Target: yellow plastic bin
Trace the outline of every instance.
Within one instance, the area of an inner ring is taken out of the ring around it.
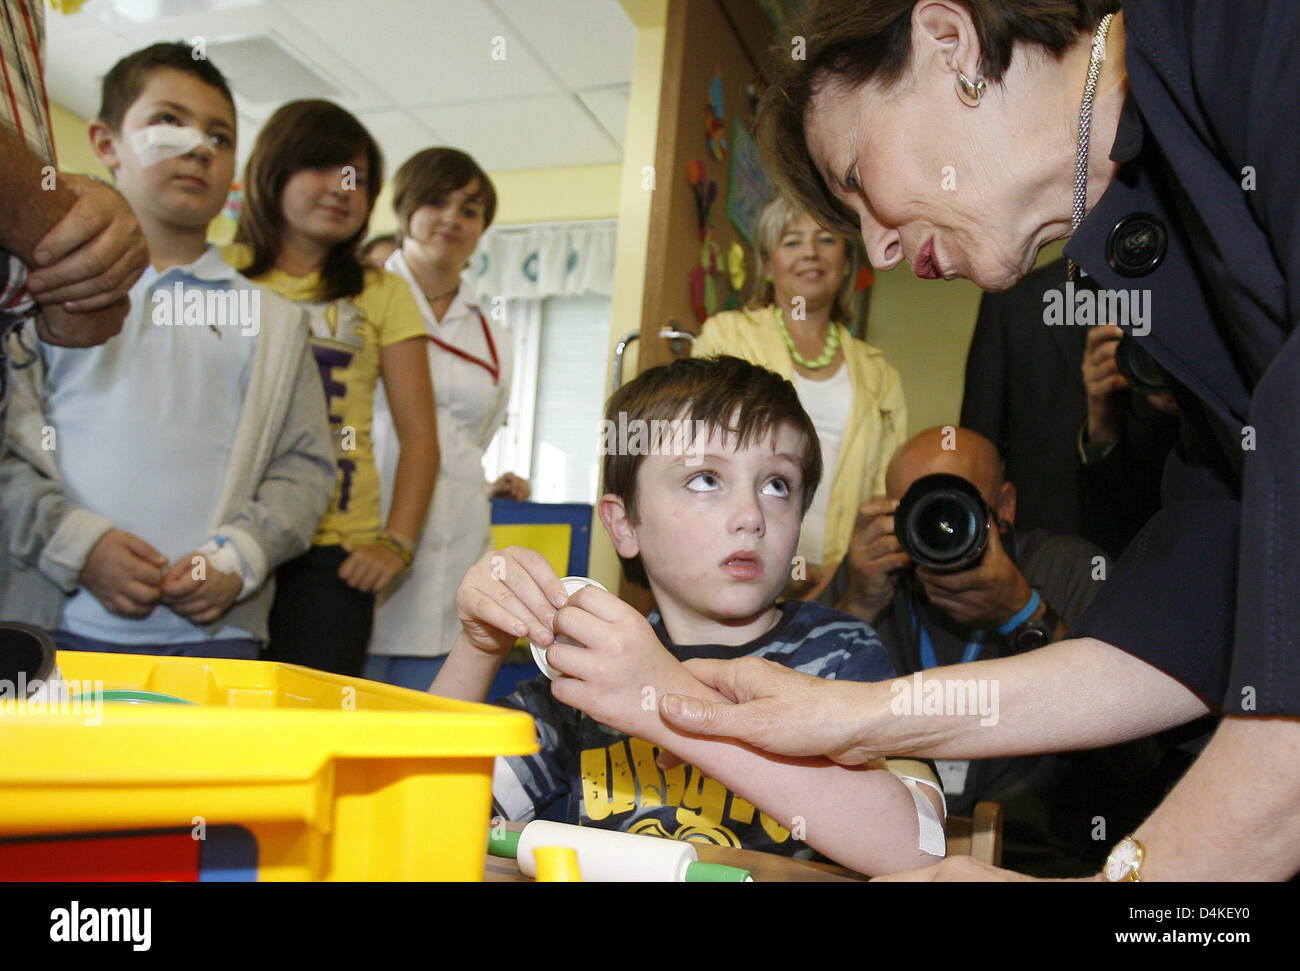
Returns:
[[[59,652],[58,665],[69,688],[90,690],[56,713],[0,713],[0,839],[68,834],[83,836],[184,828],[199,840],[207,829],[233,823],[255,837],[257,880],[478,880],[482,879],[495,756],[537,752],[535,726],[528,715],[287,664],[234,660]],[[195,704],[104,704],[95,712],[93,689],[157,691]]]

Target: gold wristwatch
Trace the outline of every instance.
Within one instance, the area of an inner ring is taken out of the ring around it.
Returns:
[[[1128,836],[1115,846],[1108,857],[1103,872],[1106,882],[1141,882],[1140,871],[1144,858],[1144,849],[1140,841],[1132,836]]]

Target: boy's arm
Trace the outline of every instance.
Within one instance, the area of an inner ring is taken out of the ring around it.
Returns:
[[[231,516],[215,530],[214,537],[196,552],[206,555],[216,570],[238,573],[244,582],[237,599],[251,595],[278,565],[307,550],[333,495],[337,469],[319,371],[305,339],[292,345],[298,349],[296,364],[291,370],[294,385],[285,418],[277,435],[271,459],[252,499],[237,507]],[[215,536],[229,542],[218,543]]]
[[[868,874],[886,873],[932,863],[939,854],[921,850],[921,815],[910,788],[891,772],[876,768],[839,766],[821,757],[794,758],[769,755],[741,744],[676,733],[659,719],[656,700],[665,693],[706,692],[709,698],[721,698],[699,682],[661,644],[641,615],[611,594],[590,587],[576,593],[556,617],[555,628],[584,647],[557,644],[548,650],[548,662],[568,676],[552,684],[553,696],[604,723],[644,739],[693,764],[790,829],[801,832],[803,841],[841,864]],[[932,790],[920,786],[921,797],[940,814],[943,800]]]

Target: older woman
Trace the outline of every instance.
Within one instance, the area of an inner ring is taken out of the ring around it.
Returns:
[[[508,333],[476,305],[472,285],[461,276],[496,210],[496,193],[491,180],[470,156],[453,148],[428,148],[407,159],[394,176],[393,205],[398,219],[400,247],[387,260],[386,269],[406,280],[423,315],[428,336],[428,361],[434,384],[441,459],[432,503],[409,569],[378,602],[365,677],[423,690],[430,685],[461,627],[454,606],[455,591],[466,570],[490,547],[490,497],[528,498],[528,482],[508,472],[489,487],[483,482],[483,453],[505,418],[512,372],[512,344]],[[377,398],[373,435],[386,500],[391,494],[398,433],[382,395]]]
[[[856,4],[820,3],[802,30],[806,58],[781,64],[765,113],[765,142],[786,185],[817,218],[844,229],[857,224],[877,267],[907,259],[921,278],[965,276],[988,288],[1006,288],[1026,273],[1044,242],[1072,235],[1065,252],[1086,273],[1067,294],[1067,323],[1098,322],[1099,295],[1114,313],[1121,293],[1152,312],[1145,345],[1167,372],[1183,417],[1182,441],[1166,468],[1164,507],[1136,539],[1070,640],[1020,656],[929,671],[926,678],[990,679],[1001,687],[997,723],[957,713],[898,718],[902,696],[890,687],[814,681],[755,662],[698,662],[693,672],[743,705],[665,697],[660,712],[681,730],[733,736],[785,754],[823,754],[854,764],[882,752],[965,758],[1100,746],[1183,723],[1214,709],[1227,715],[1193,767],[1145,824],[1116,845],[1103,875],[1114,880],[1285,878],[1300,870],[1300,600],[1293,586],[1300,573],[1300,335],[1300,209],[1290,175],[1300,169],[1300,134],[1279,115],[1300,102],[1300,73],[1292,63],[1300,12],[1293,4],[1133,0],[1111,18],[1112,3],[1022,0],[866,0]],[[970,861],[949,861],[928,875],[971,875]]]
[[[734,354],[774,370],[792,381],[819,434],[825,473],[802,525],[798,554],[809,569],[793,574],[812,591],[831,575],[846,552],[860,504],[884,491],[884,470],[897,447],[906,437],[906,411],[899,375],[878,350],[851,335],[847,327],[855,264],[852,243],[842,235],[825,229],[779,194],[762,209],[757,229],[758,273],[754,296],[748,310],[720,312],[705,323],[692,355]]]

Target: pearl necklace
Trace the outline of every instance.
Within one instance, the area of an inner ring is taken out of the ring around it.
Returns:
[[[840,339],[837,326],[831,322],[827,339],[820,355],[814,360],[810,361],[804,358],[797,349],[785,323],[782,309],[779,305],[775,307],[776,317],[784,341],[795,363],[805,369],[816,370],[826,367],[835,359],[840,347]]]

